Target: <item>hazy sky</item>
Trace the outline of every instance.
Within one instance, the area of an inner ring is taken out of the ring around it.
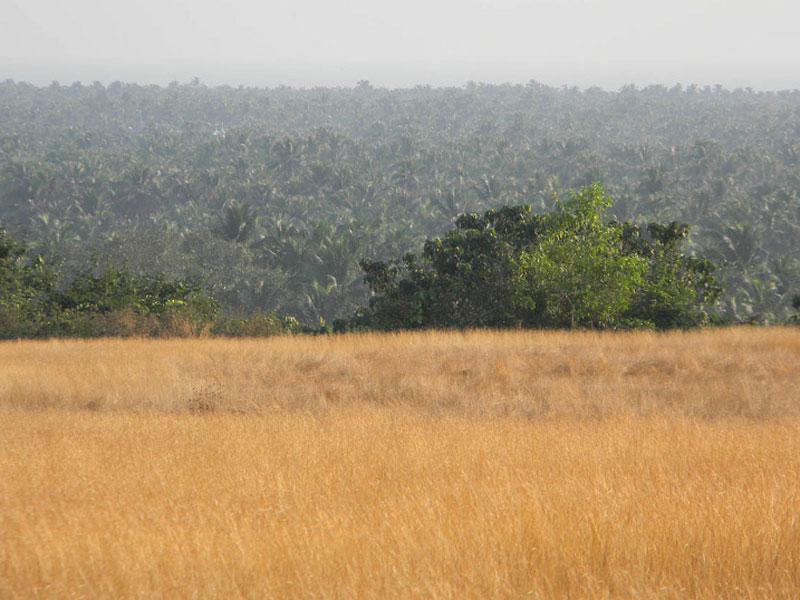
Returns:
[[[208,84],[255,85],[354,85],[358,79],[370,79],[374,85],[393,87],[418,84],[463,85],[467,80],[524,83],[532,79],[553,85],[597,85],[614,89],[626,83],[697,83],[766,89],[800,88],[800,0],[387,0],[227,0],[0,0],[0,80],[8,77],[37,83],[112,80],[165,83],[171,80],[186,81],[197,75]]]

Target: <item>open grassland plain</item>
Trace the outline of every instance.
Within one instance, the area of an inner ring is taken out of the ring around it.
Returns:
[[[226,340],[131,340],[8,342],[0,346],[0,598],[799,598],[800,582],[800,329],[741,328],[679,333],[470,332]]]

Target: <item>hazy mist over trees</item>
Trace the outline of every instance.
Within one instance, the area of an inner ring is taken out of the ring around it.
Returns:
[[[683,252],[713,260],[724,289],[718,313],[735,321],[779,322],[793,313],[791,298],[800,291],[800,169],[800,92],[765,93],[720,87],[626,87],[616,92],[564,87],[470,84],[457,88],[380,89],[363,80],[355,88],[273,89],[209,87],[198,80],[162,87],[120,83],[38,87],[8,80],[0,84],[0,220],[12,235],[27,239],[33,253],[40,253],[68,279],[95,256],[138,274],[161,274],[171,280],[196,281],[229,312],[276,311],[315,325],[348,316],[369,300],[360,260],[382,261],[419,251],[425,242],[452,229],[458,215],[529,204],[534,214],[547,212],[570,191],[598,181],[613,201],[608,217],[637,224],[678,222],[690,225]]]

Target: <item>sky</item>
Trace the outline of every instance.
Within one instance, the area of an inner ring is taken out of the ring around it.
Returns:
[[[546,84],[617,89],[623,85],[721,84],[729,88],[800,89],[800,0],[272,0],[0,0],[0,77],[44,85],[56,80],[63,84],[119,81],[165,84],[171,81],[187,82],[197,76],[207,85],[288,86],[352,86],[364,78],[377,87],[460,86],[470,81],[493,83],[526,83],[532,79]]]

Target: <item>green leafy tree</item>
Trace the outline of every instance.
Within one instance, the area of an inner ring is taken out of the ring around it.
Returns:
[[[420,262],[416,254],[408,253],[401,259],[387,262],[362,261],[366,282],[372,292],[369,310],[363,313],[373,319],[374,326],[383,329],[402,327],[502,327],[514,325],[518,319],[512,299],[512,286],[515,256],[528,244],[535,240],[541,229],[541,217],[531,214],[529,206],[524,205],[487,211],[483,217],[473,213],[461,215],[456,222],[456,228],[442,237],[429,240],[425,243]]]
[[[598,184],[593,184],[573,194],[568,202],[557,202],[555,210],[544,219],[544,227],[547,232],[520,254],[516,263],[514,299],[515,306],[538,314],[545,324],[560,327],[612,327],[622,324],[622,316],[631,305],[637,292],[643,285],[647,264],[645,257],[634,253],[626,253],[622,244],[622,228],[602,222],[603,211],[613,203]]]
[[[51,266],[47,265],[41,255],[31,258],[26,244],[19,242],[9,235],[4,228],[0,226],[0,314],[0,321],[5,321],[6,328],[13,328],[25,321],[29,321],[47,309],[48,299],[54,292],[56,285],[56,272]]]
[[[716,281],[714,264],[707,259],[684,255],[679,247],[689,234],[689,225],[673,222],[667,225],[652,223],[647,226],[648,237],[644,237],[641,229],[628,223],[622,225],[624,241],[629,250],[647,258],[647,267],[644,281],[625,316],[631,319],[651,323],[660,329],[695,327],[709,323],[709,311],[714,308],[722,291],[722,286]]]
[[[17,307],[28,300],[31,292],[26,282],[25,271],[20,263],[27,251],[24,245],[19,243],[6,233],[5,229],[0,228],[0,305],[6,308]]]
[[[473,214],[461,215],[454,230],[425,244],[420,263],[414,253],[389,262],[361,261],[366,283],[372,292],[369,307],[359,311],[354,324],[383,329],[426,327],[592,327],[599,328],[641,326],[662,328],[699,326],[708,321],[707,311],[716,300],[719,290],[713,275],[713,266],[707,261],[683,255],[678,248],[689,227],[674,222],[669,225],[650,224],[645,237],[640,228],[630,223],[605,222],[603,216],[612,201],[598,183],[571,193],[568,202],[557,201],[553,212],[535,216],[525,204],[488,211],[483,217]]]

